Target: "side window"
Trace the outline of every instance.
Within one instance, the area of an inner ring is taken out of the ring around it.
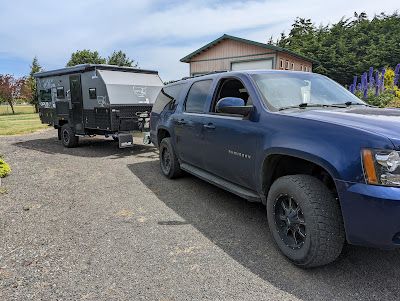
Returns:
[[[161,89],[160,93],[159,93],[155,102],[152,109],[152,112],[159,114],[164,110],[167,105],[170,105],[179,99],[180,94],[184,85],[182,84],[176,84],[171,86],[167,86]]]
[[[57,98],[60,99],[64,99],[65,97],[64,88],[62,85],[61,87],[57,87],[56,92],[57,90]]]
[[[245,105],[252,105],[252,102],[247,90],[241,81],[237,79],[231,78],[227,78],[229,79],[222,79],[219,84],[218,86],[217,93],[211,107],[210,112],[215,113],[216,113],[216,105],[219,100],[226,97],[235,97],[243,99],[245,103]]]
[[[204,80],[196,82],[191,86],[191,87],[187,96],[185,106],[185,111],[188,112],[199,113],[203,113],[204,106],[210,91],[212,80]]]
[[[97,95],[96,88],[89,88],[89,98],[92,99],[97,99]]]

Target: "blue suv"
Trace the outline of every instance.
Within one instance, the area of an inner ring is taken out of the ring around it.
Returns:
[[[369,106],[337,83],[322,75],[304,72],[270,70],[266,71],[246,71],[217,73],[185,79],[165,86],[160,93],[151,113],[150,126],[150,139],[159,149],[161,171],[167,178],[175,178],[187,172],[251,201],[261,202],[266,205],[269,228],[279,250],[295,264],[304,267],[314,267],[332,262],[339,256],[345,242],[384,249],[392,249],[400,246],[400,110],[394,109],[381,109]]]

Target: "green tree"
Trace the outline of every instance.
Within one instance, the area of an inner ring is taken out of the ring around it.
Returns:
[[[132,67],[136,67],[139,65],[135,61],[130,59],[125,53],[120,50],[118,51],[114,51],[111,56],[109,56],[107,60],[107,64],[111,65],[124,66]]]
[[[92,51],[85,49],[83,50],[79,50],[73,53],[72,54],[70,59],[67,64],[68,68],[69,67],[81,64],[105,64],[106,60],[100,56],[98,52],[96,51]]]
[[[25,88],[30,89],[31,93],[30,103],[35,107],[36,114],[38,111],[38,102],[39,102],[35,79],[33,76],[34,74],[43,70],[41,66],[38,61],[38,58],[35,56],[30,67],[31,70],[28,78],[26,83],[27,87]]]
[[[311,19],[297,18],[292,25],[290,32],[287,36],[283,33],[276,43],[277,45],[294,51],[319,61],[319,65],[314,66],[313,71],[324,74],[345,85],[351,83],[354,75],[360,75],[369,69],[369,67],[380,68],[387,66],[395,67],[400,61],[400,49],[399,45],[400,37],[400,15],[396,12],[390,15],[382,14],[370,18],[363,12],[359,13],[355,13],[352,18],[342,18],[338,22],[328,25],[322,25],[318,27],[313,24]]]

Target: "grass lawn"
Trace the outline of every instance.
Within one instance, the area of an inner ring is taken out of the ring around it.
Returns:
[[[8,107],[8,115],[7,112],[6,106],[0,106],[0,135],[9,135],[20,134],[31,133],[38,130],[48,128],[48,126],[44,124],[41,124],[38,114],[34,113],[34,108],[31,106],[15,106],[16,115],[10,114],[12,108]]]
[[[29,105],[16,105],[14,106],[15,114],[25,114],[34,113],[35,111],[33,106]],[[12,114],[12,111],[10,106],[8,105],[0,105],[0,115],[5,115]]]

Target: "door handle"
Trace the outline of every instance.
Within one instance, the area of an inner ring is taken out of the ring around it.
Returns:
[[[211,123],[207,124],[204,124],[203,127],[207,129],[215,129],[216,128],[215,125],[214,125]]]
[[[183,125],[187,123],[184,119],[179,119],[181,120],[177,120],[176,123],[176,124],[181,125]]]

